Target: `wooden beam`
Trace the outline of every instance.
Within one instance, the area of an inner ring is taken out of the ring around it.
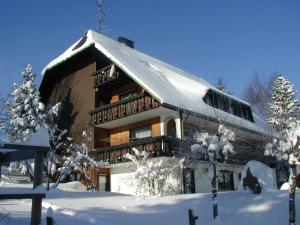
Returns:
[[[36,152],[39,151],[45,153],[50,149],[49,147],[37,146],[24,145],[10,144],[5,144],[2,146],[0,146],[0,149],[5,149],[14,150],[16,151],[2,153],[2,155],[0,152],[0,164],[4,164],[16,161],[20,161],[30,159],[34,159],[35,157]]]

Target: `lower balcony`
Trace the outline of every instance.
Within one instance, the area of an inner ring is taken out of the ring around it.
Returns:
[[[94,157],[97,161],[103,161],[108,162],[111,164],[126,162],[130,161],[124,156],[128,153],[133,155],[133,147],[141,151],[145,151],[150,153],[152,158],[157,157],[168,156],[172,156],[179,151],[180,147],[181,140],[177,138],[164,136],[161,136],[152,138],[146,138],[138,140],[125,144],[115,146],[99,148],[92,153]]]
[[[113,164],[127,162],[131,161],[124,156],[128,153],[132,155],[134,154],[133,149],[134,147],[140,151],[145,151],[151,153],[151,158],[160,157],[169,157],[176,156],[186,157],[188,160],[192,155],[189,151],[190,147],[193,142],[179,139],[174,137],[164,136],[160,136],[158,137],[154,137],[146,138],[130,142],[130,143],[114,146],[97,148],[95,151],[91,152],[96,161],[100,161],[109,162],[109,164]],[[272,167],[274,167],[276,163],[275,157],[271,156],[266,156],[259,152],[255,155],[249,154],[245,154],[245,152],[238,152],[238,153],[230,157],[226,162],[230,164],[237,164],[242,165],[246,164],[249,160],[256,160],[266,164]],[[193,157],[193,160],[204,161],[208,160],[205,155],[198,155]]]

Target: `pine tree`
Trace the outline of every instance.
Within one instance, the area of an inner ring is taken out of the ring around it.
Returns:
[[[32,133],[35,133],[39,129],[41,120],[43,120],[45,107],[43,103],[40,100],[40,96],[39,92],[36,87],[35,82],[35,75],[32,70],[30,63],[22,74],[23,82],[19,87],[15,82],[13,85],[13,90],[11,93],[12,101],[7,102],[8,109],[10,113],[11,119],[11,129],[9,130],[10,136],[17,140],[24,142],[28,140]]]
[[[219,77],[221,78],[218,78],[216,86],[217,89],[227,94],[231,94],[230,95],[233,93],[229,90],[228,90],[226,81],[225,80],[223,77]]]
[[[291,125],[296,122],[296,113],[299,108],[298,102],[295,98],[296,94],[293,84],[282,76],[279,76],[275,81],[272,90],[272,101],[270,104],[271,113],[271,117],[267,120],[271,126],[285,138],[289,130],[292,128]]]
[[[271,117],[267,120],[269,123],[281,136],[280,140],[275,140],[271,143],[267,144],[265,152],[266,155],[271,155],[276,156],[278,161],[287,160],[290,168],[291,174],[289,196],[289,225],[295,225],[296,221],[295,204],[295,197],[297,178],[297,168],[298,160],[297,158],[299,141],[300,137],[300,129],[299,122],[296,118],[296,113],[299,109],[298,102],[295,98],[296,94],[293,84],[282,76],[279,76],[275,81],[272,90],[272,102],[270,105],[271,113]]]
[[[58,103],[54,106],[45,108],[44,104],[40,100],[40,95],[35,82],[35,77],[31,65],[27,65],[26,69],[22,74],[22,83],[19,87],[16,83],[13,86],[13,90],[11,94],[12,98],[6,103],[10,114],[10,120],[11,128],[9,131],[9,136],[13,139],[23,142],[27,142],[31,135],[39,130],[40,127],[44,127],[48,129],[50,146],[50,150],[47,154],[47,158],[46,162],[48,182],[47,189],[49,189],[49,181],[54,172],[59,172],[59,177],[56,183],[53,187],[56,187],[65,177],[69,176],[71,172],[75,170],[82,173],[88,180],[90,178],[86,171],[88,167],[96,167],[104,165],[103,163],[96,163],[88,154],[88,148],[83,144],[74,143],[71,139],[67,137],[67,130],[63,130],[58,127],[57,121],[61,103]],[[21,164],[27,167],[27,171],[32,171],[30,166],[26,161]],[[69,157],[65,159],[59,156],[64,153],[68,153]],[[56,165],[62,166],[56,170]]]

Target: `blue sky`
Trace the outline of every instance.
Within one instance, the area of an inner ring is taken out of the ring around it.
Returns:
[[[246,85],[252,75],[256,72],[262,76],[267,76],[273,73],[280,73],[284,75],[295,84],[296,88],[300,90],[300,1],[294,0],[189,0],[182,1],[175,0],[104,0],[106,35],[113,38],[120,36],[125,36],[135,41],[137,49],[199,76],[213,83],[221,76],[225,78],[230,88],[237,96],[241,96]],[[6,0],[1,0],[0,15],[0,25],[1,29],[0,42],[0,92],[7,93],[10,89],[12,82],[20,82],[20,73],[27,63],[31,63],[39,79],[41,71],[46,64],[61,53],[89,29],[98,29],[96,0],[53,0],[49,1],[33,0],[20,1]]]

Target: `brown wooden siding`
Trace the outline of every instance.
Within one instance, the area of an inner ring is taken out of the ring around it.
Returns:
[[[134,128],[142,127],[147,126],[151,126],[152,132],[152,137],[155,137],[160,136],[160,118],[155,118],[153,119],[147,120],[135,123],[120,127],[110,130],[110,145],[113,146],[128,143],[130,142],[130,130]]]
[[[82,141],[82,131],[88,127],[90,120],[89,111],[94,108],[95,94],[93,87],[93,79],[90,74],[96,70],[96,63],[94,62],[70,74],[65,74],[60,81],[55,84],[53,91],[52,91],[48,100],[48,104],[53,104],[58,102],[62,102],[61,117],[59,123],[60,127],[70,130],[69,131],[68,135],[74,138],[75,141]],[[88,143],[89,146],[92,147],[92,143]]]

